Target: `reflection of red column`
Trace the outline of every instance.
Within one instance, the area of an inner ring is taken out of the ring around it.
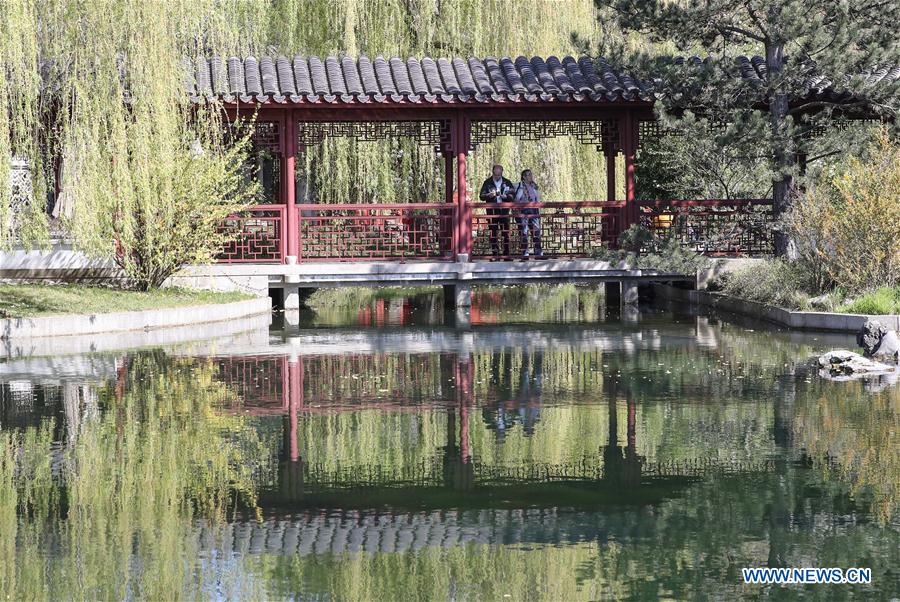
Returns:
[[[404,298],[401,305],[401,311],[399,321],[399,325],[408,325],[410,318],[412,309],[410,300],[408,298]]]
[[[629,452],[633,454],[636,450],[636,402],[632,397],[627,400],[628,415],[627,420],[627,443]]]
[[[293,361],[289,361],[289,406],[288,410],[289,414],[289,456],[291,461],[298,461],[300,457],[298,438],[298,415],[300,410],[303,406],[303,369],[302,356]]]
[[[281,377],[281,392],[282,398],[281,407],[285,412],[289,411],[290,405],[290,394],[291,390],[290,375],[290,365],[287,356],[281,356],[275,360],[279,365]]]
[[[129,356],[123,356],[116,367],[116,383],[114,392],[116,401],[121,401],[125,392],[126,384],[126,378],[128,370]]]
[[[385,299],[381,298],[376,300],[375,325],[378,326],[382,326],[385,324],[386,310],[385,303]]]
[[[469,356],[465,358],[458,358],[456,365],[456,380],[457,404],[460,414],[460,450],[461,458],[464,463],[469,461],[470,456],[469,449],[469,423],[468,419],[469,407],[473,402],[473,398],[474,366]]]

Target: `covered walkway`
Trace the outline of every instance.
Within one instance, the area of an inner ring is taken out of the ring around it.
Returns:
[[[638,78],[591,57],[430,59],[299,57],[207,58],[187,65],[191,75],[187,83],[193,102],[220,99],[232,115],[257,116],[253,146],[273,159],[268,169],[275,181],[271,202],[253,207],[222,224],[236,235],[219,259],[225,263],[298,264],[371,261],[469,261],[490,256],[489,231],[497,225],[487,208],[514,211],[523,205],[486,203],[470,196],[476,178],[466,171],[470,152],[500,136],[513,136],[527,142],[566,135],[594,148],[604,156],[606,188],[590,200],[545,202],[528,205],[540,209],[544,250],[552,259],[593,257],[603,246],[615,247],[622,232],[639,223],[658,234],[674,228],[684,246],[709,254],[748,255],[769,253],[771,245],[772,200],[673,199],[637,200],[635,192],[635,159],[642,140],[661,134],[652,113],[653,97],[650,87]],[[329,138],[341,136],[363,141],[381,141],[396,137],[411,137],[444,158],[444,195],[429,202],[356,203],[326,204],[298,202],[296,164],[304,152]],[[753,79],[756,62],[746,58],[739,77]],[[510,248],[518,250],[518,228],[510,227]],[[624,162],[624,181],[617,182],[617,156]]]

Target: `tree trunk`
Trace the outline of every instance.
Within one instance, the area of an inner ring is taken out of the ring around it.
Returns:
[[[774,251],[777,256],[785,256],[789,254],[790,238],[781,220],[791,210],[793,181],[790,171],[796,160],[795,151],[788,128],[788,96],[782,84],[777,81],[783,70],[785,62],[784,55],[784,41],[767,44],[766,51],[766,60],[770,82],[775,82],[775,90],[770,94],[769,104],[774,150],[774,167],[777,175],[773,183],[773,212],[776,223],[774,234]]]

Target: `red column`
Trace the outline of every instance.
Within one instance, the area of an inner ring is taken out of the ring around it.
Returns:
[[[454,179],[454,159],[452,151],[444,153],[445,188],[444,201],[446,203],[453,203]]]
[[[607,201],[615,201],[617,196],[616,185],[616,154],[615,150],[605,152],[606,164],[607,190]]]
[[[445,149],[443,153],[444,161],[445,188],[444,195],[444,202],[449,209],[455,207],[454,190],[454,161],[453,148]],[[458,252],[457,245],[458,241],[457,224],[457,213],[451,210],[449,220],[444,223],[443,227],[450,241],[450,255],[455,260]]]
[[[623,133],[623,150],[625,161],[625,199],[626,203],[625,212],[626,217],[622,228],[626,229],[631,225],[638,222],[638,211],[635,198],[635,169],[636,135],[632,113],[629,109],[625,113]]]
[[[616,158],[617,150],[614,148],[604,150],[606,165],[607,192],[606,197],[607,201],[613,201],[617,200],[616,179]],[[623,216],[623,212],[618,209],[611,208],[608,211],[604,210],[604,214],[615,220],[611,228],[608,229],[604,228],[604,233],[610,238],[603,242],[609,242],[616,247],[618,246],[618,238],[622,230]]]
[[[295,172],[295,163],[297,151],[297,144],[294,115],[293,111],[288,111],[285,121],[283,146],[284,150],[284,182],[286,219],[287,247],[286,255],[299,259],[299,216],[296,209]]]
[[[460,112],[456,120],[456,135],[453,142],[457,163],[457,191],[458,213],[458,234],[457,253],[470,255],[472,246],[471,215],[471,209],[468,204],[466,185],[466,161],[468,152],[469,136],[469,120]]]

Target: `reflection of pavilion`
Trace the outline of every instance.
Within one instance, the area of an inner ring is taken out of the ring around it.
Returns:
[[[201,545],[206,550],[219,546],[243,554],[261,554],[306,555],[352,552],[400,552],[431,547],[451,548],[472,544],[492,544],[496,545],[576,543],[583,541],[606,541],[613,537],[620,540],[647,535],[653,527],[646,521],[640,522],[622,512],[615,515],[586,511],[564,511],[554,508],[531,508],[527,509],[493,509],[443,510],[412,512],[375,512],[353,511],[309,512],[270,518],[262,522],[246,521],[232,523],[219,533],[201,525]]]
[[[475,395],[475,366],[471,355],[443,354],[440,359],[441,382],[452,381],[444,398],[430,398],[431,408],[446,415],[446,440],[433,460],[389,470],[380,466],[377,459],[366,465],[331,468],[307,464],[300,455],[299,424],[306,415],[350,411],[364,406],[385,411],[421,411],[418,401],[399,398],[375,400],[349,400],[339,405],[330,400],[329,392],[304,387],[305,362],[317,362],[317,357],[270,358],[221,358],[222,375],[228,378],[249,374],[268,382],[277,378],[284,396],[276,407],[271,396],[251,383],[229,382],[244,396],[244,404],[239,410],[271,415],[282,414],[283,443],[279,481],[260,495],[262,507],[291,513],[303,508],[445,508],[538,507],[653,504],[674,495],[697,478],[710,473],[768,470],[769,464],[737,465],[721,460],[662,465],[648,462],[637,453],[637,398],[623,385],[605,381],[602,393],[609,405],[606,443],[593,455],[566,464],[488,465],[473,457],[469,431],[482,421],[472,422],[473,411],[486,402]],[[518,385],[507,388],[514,401],[540,406],[540,391]],[[268,362],[281,368],[264,370],[234,370],[233,360]],[[619,418],[626,420],[625,441],[619,443]],[[535,361],[529,362],[528,379],[534,378]],[[260,406],[253,406],[252,393],[260,393]],[[505,401],[502,385],[500,398]]]

